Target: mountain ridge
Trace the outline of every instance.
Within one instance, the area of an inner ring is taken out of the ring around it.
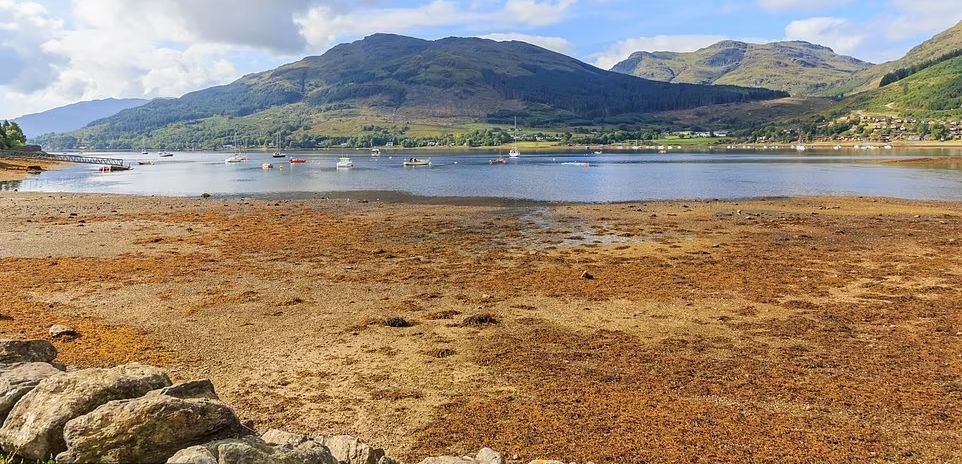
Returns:
[[[97,120],[114,115],[124,110],[147,104],[150,100],[132,98],[128,99],[118,98],[103,99],[79,102],[41,112],[25,115],[14,119],[23,129],[26,136],[32,138],[46,134],[67,132],[79,129]]]
[[[681,83],[718,84],[768,88],[789,92],[794,96],[813,96],[848,78],[855,72],[870,68],[871,64],[852,57],[836,54],[831,48],[802,41],[785,41],[760,44],[729,40],[725,40],[692,52],[637,52],[613,67],[613,71],[666,82]]]

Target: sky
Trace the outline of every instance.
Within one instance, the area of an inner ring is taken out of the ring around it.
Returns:
[[[962,20],[962,0],[385,0],[0,0],[0,120],[80,101],[112,97],[139,98],[174,97],[210,86],[228,83],[245,74],[267,70],[309,55],[319,55],[338,43],[354,41],[377,32],[397,33],[428,39],[456,36],[475,36],[501,40],[524,40],[607,69],[636,51],[692,51],[726,38],[747,41],[804,40],[832,47],[835,51],[876,63],[899,58],[912,47]]]

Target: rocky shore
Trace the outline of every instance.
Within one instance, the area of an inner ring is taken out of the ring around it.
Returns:
[[[139,364],[128,364],[110,368],[82,369],[62,365],[56,361],[57,351],[51,343],[41,340],[0,340],[0,448],[5,456],[40,462],[54,461],[60,464],[108,463],[169,464],[401,464],[382,449],[373,447],[354,437],[346,435],[310,437],[272,428],[261,435],[243,421],[233,409],[219,398],[210,380],[200,380],[174,384],[163,370]],[[506,458],[488,447],[473,456],[426,457],[420,464],[506,464]],[[562,464],[557,461],[536,460],[530,464]]]

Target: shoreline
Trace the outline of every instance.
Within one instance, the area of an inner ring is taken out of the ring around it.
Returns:
[[[44,160],[39,160],[27,158],[4,157],[0,159],[0,182],[11,182],[22,181],[32,174],[28,172],[28,167],[38,167],[45,171],[54,170],[63,167],[66,163]]]

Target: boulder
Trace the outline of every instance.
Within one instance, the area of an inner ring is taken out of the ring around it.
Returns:
[[[346,435],[340,435],[320,438],[319,442],[330,450],[332,454],[339,464],[377,464],[386,453],[381,449],[375,448],[361,441],[355,437]]]
[[[476,461],[480,464],[505,464],[505,459],[503,455],[489,448],[482,448],[478,453],[476,457]]]
[[[68,450],[57,456],[57,462],[63,464],[102,462],[135,463],[147,464],[162,463],[182,449],[212,441],[243,436],[245,431],[233,410],[219,401],[206,398],[181,398],[159,394],[128,400],[111,401],[99,407],[92,412],[69,421],[64,428],[64,439]]]
[[[63,434],[65,425],[71,420],[91,412],[98,407],[111,401],[140,397],[152,390],[170,386],[170,381],[164,372],[156,368],[133,364],[107,369],[90,369],[56,375],[41,381],[35,389],[25,395],[14,407],[0,430],[0,449],[19,455],[30,460],[46,460],[67,449]]]
[[[148,396],[161,395],[184,399],[197,399],[204,398],[214,400],[220,400],[211,381],[206,379],[187,382],[152,391],[147,394]]]
[[[0,364],[29,363],[37,362],[50,363],[56,358],[57,352],[53,345],[49,342],[42,340],[21,341],[11,340],[0,340]]]
[[[166,462],[170,464],[338,464],[328,449],[313,441],[309,441],[293,448],[289,446],[272,446],[254,435],[238,439],[233,439],[220,441],[185,449],[177,453]]]
[[[478,461],[472,458],[468,457],[463,457],[443,456],[441,457],[433,457],[424,459],[420,464],[478,464]]]
[[[32,390],[44,379],[62,373],[60,369],[48,363],[36,362],[0,366],[0,424],[2,424],[16,403],[24,396]]]
[[[310,440],[307,436],[292,433],[277,429],[271,429],[260,437],[267,443],[273,445],[284,445],[292,447],[298,446]]]
[[[78,337],[79,333],[73,328],[65,325],[61,325],[57,324],[52,326],[48,329],[48,333],[51,338],[59,339],[61,338],[70,339]]]

